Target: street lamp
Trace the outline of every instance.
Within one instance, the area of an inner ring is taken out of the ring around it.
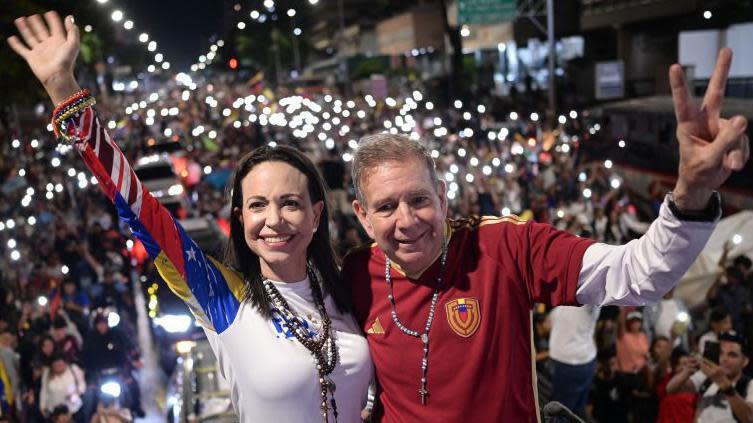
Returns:
[[[122,20],[123,18],[123,12],[120,10],[116,10],[111,14],[111,18],[114,22],[118,22]]]

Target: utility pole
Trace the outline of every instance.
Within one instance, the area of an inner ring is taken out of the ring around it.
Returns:
[[[549,46],[548,55],[548,105],[553,114],[555,112],[556,104],[556,91],[555,64],[556,58],[555,54],[554,23],[554,4],[553,0],[521,0],[518,6],[518,17],[524,17],[529,19],[534,26],[547,36]],[[548,16],[546,28],[539,22],[538,18],[544,15]]]

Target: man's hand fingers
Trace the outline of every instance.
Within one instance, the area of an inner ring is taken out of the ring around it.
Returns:
[[[732,171],[741,171],[745,166],[749,158],[750,141],[747,136],[743,135],[739,140],[738,146],[728,152],[725,158],[725,167]]]
[[[671,90],[675,113],[678,124],[692,119],[695,114],[695,108],[690,97],[688,90],[685,83],[685,75],[680,65],[675,64],[670,67],[669,73]]]
[[[728,152],[740,147],[740,138],[745,135],[745,131],[747,127],[747,120],[741,116],[736,116],[729,120],[720,120],[720,129],[719,133],[712,143],[708,146],[711,160],[716,163],[722,162]]]
[[[7,41],[11,48],[18,54],[25,59],[27,54],[31,51],[25,44],[24,46],[23,42],[15,35],[8,38]]]
[[[51,35],[55,37],[65,37],[65,32],[60,18],[56,11],[47,11],[44,16],[47,25],[50,29]]]
[[[707,111],[708,115],[711,119],[715,119],[719,117],[720,113],[722,100],[724,96],[728,76],[731,64],[732,56],[732,51],[728,48],[723,48],[719,52],[714,70],[704,97],[703,106]]]
[[[20,17],[14,21],[16,26],[24,41],[29,47],[33,48],[40,43],[36,36],[30,27],[25,17]]]
[[[29,17],[28,20],[29,23],[38,40],[43,41],[50,36],[48,29],[42,19],[38,14],[36,14]]]

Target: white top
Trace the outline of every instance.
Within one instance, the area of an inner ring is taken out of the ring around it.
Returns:
[[[594,338],[594,328],[600,312],[600,307],[596,306],[570,307],[562,306],[553,309],[550,315],[552,325],[549,343],[549,350],[550,358],[559,362],[571,365],[580,365],[588,363],[596,358],[597,350]]]
[[[82,407],[82,400],[81,396],[86,390],[86,383],[83,371],[75,364],[69,364],[68,367],[62,374],[52,377],[49,367],[45,367],[43,371],[40,392],[39,406],[41,411],[46,414],[50,413],[56,407],[60,405],[66,405],[71,413],[75,413]]]
[[[656,336],[664,336],[672,340],[672,328],[680,312],[684,311],[684,310],[676,299],[672,298],[673,299],[663,299],[655,306],[658,313],[655,317],[653,331]]]
[[[583,256],[576,296],[577,301],[581,304],[603,305],[640,306],[658,302],[681,278],[700,254],[718,221],[706,222],[681,221],[671,213],[665,199],[657,218],[640,238],[618,246],[596,243],[587,248]]]
[[[220,370],[230,385],[232,402],[241,422],[304,422],[321,423],[321,395],[319,378],[314,357],[292,334],[281,315],[275,312],[271,321],[264,319],[249,302],[243,302],[231,326],[220,334],[204,329],[218,361]],[[339,353],[339,361],[330,376],[336,386],[335,396],[338,410],[338,422],[360,422],[360,413],[366,404],[367,394],[373,371],[367,341],[351,315],[339,313],[332,298],[327,295],[325,302]],[[299,318],[318,335],[322,325],[308,279],[293,283],[273,282]],[[334,421],[331,408],[330,420]]]
[[[719,387],[713,382],[706,391],[702,395],[698,403],[698,412],[697,423],[733,423],[736,421],[727,397],[725,395],[718,393]],[[692,375],[690,379],[697,390],[703,385],[706,380],[706,376],[700,370]],[[748,383],[747,392],[744,399],[748,404],[753,404],[753,379]]]

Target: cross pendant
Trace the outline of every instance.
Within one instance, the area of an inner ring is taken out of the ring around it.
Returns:
[[[421,401],[422,405],[426,405],[426,401],[428,394],[428,390],[426,390],[423,386],[419,391],[419,392],[421,396]]]

